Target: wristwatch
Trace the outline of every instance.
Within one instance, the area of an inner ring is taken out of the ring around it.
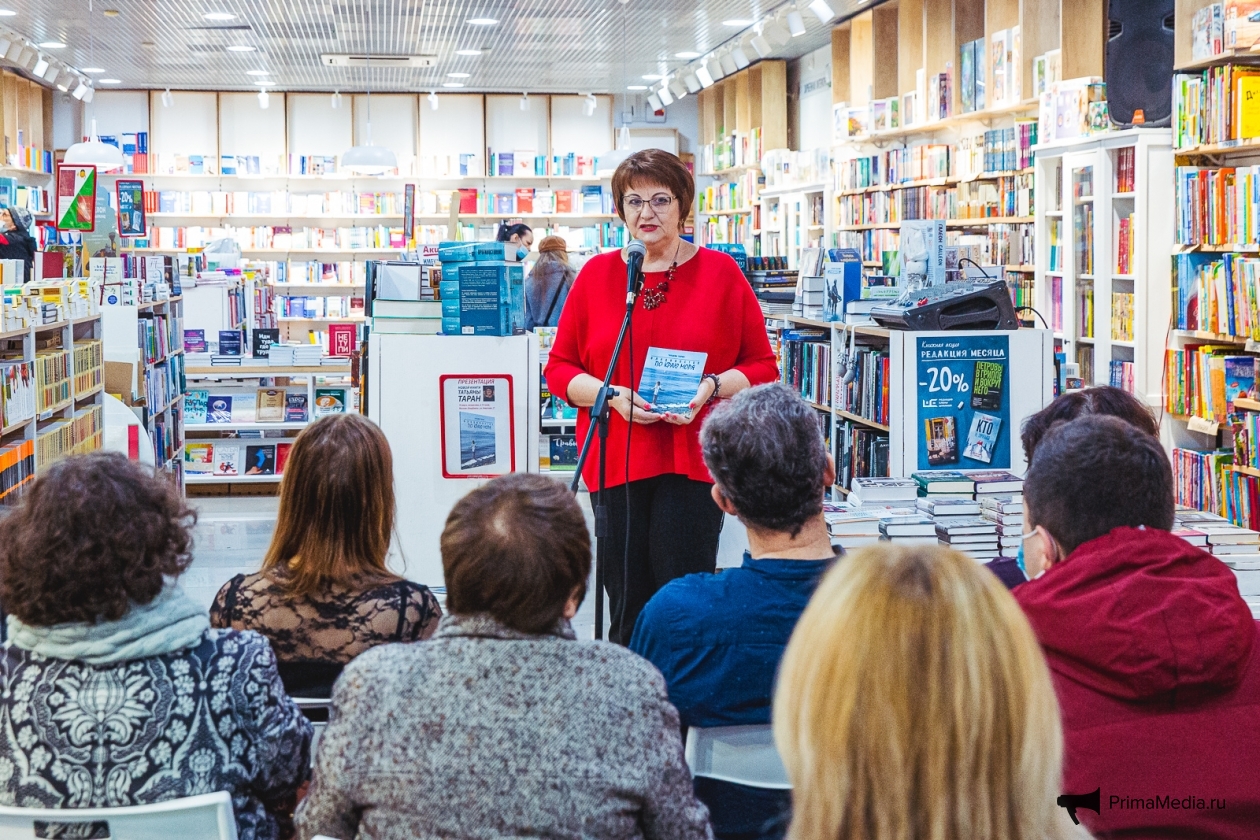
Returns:
[[[702,379],[711,379],[714,385],[714,389],[706,404],[707,405],[719,399],[719,395],[721,384],[720,378],[717,374],[711,373],[707,373],[702,376]]]

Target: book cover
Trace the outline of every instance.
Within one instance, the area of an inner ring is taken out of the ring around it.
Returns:
[[[960,87],[959,91],[961,103],[961,109],[963,113],[975,111],[974,47],[972,42],[967,42],[961,45],[960,54]]]
[[[218,355],[227,355],[238,356],[242,355],[242,337],[240,331],[228,330],[218,332]]]
[[[212,474],[215,470],[214,444],[210,443],[196,443],[188,442],[185,448],[185,472],[191,474]]]
[[[185,424],[203,424],[207,422],[208,399],[208,391],[195,389],[187,392],[185,399]]]
[[[1023,479],[1006,470],[970,470],[966,474],[975,481],[977,493],[1019,493],[1023,486]]]
[[[286,403],[286,392],[282,389],[258,389],[256,403],[256,422],[262,423],[267,422],[283,422],[285,417]]]
[[[497,459],[496,450],[496,420],[495,415],[469,411],[459,411],[460,460],[461,470],[495,463]]]
[[[972,42],[973,54],[974,92],[973,96],[975,110],[980,111],[986,109],[986,58],[985,39],[982,37]]]
[[[237,476],[240,456],[240,445],[230,443],[217,443],[214,449],[214,474],[222,476]]]
[[[1002,403],[1003,383],[1005,365],[999,362],[979,360],[974,363],[971,404],[972,408],[990,411],[1000,411]]]
[[[1002,421],[1000,417],[980,412],[975,412],[968,435],[967,447],[964,451],[964,457],[986,463],[991,463]]]
[[[571,472],[576,470],[578,454],[578,443],[575,435],[551,435],[549,441],[550,469],[554,471],[567,471]]]
[[[275,475],[283,474],[288,459],[292,448],[292,443],[276,443],[275,470]]]
[[[357,329],[354,323],[333,323],[328,325],[330,356],[353,356],[357,349]]]
[[[967,475],[957,470],[935,470],[931,471],[915,471],[911,477],[926,493],[973,493],[975,484],[974,480]]]
[[[233,397],[229,395],[208,395],[205,423],[231,423],[233,418],[232,411]]]
[[[944,284],[946,280],[945,267],[945,222],[941,220],[908,220],[901,223],[901,247],[900,251],[901,267],[900,287],[904,290]]]
[[[274,328],[256,329],[251,331],[251,349],[253,358],[264,359],[269,357],[270,346],[280,343],[279,330]]]
[[[1234,139],[1246,139],[1260,136],[1260,75],[1246,74],[1236,78],[1234,88],[1234,101],[1236,110]]]
[[[205,329],[184,329],[184,348],[187,353],[204,353],[208,351],[205,339]]]
[[[954,416],[935,417],[924,419],[928,461],[931,466],[937,466],[958,462],[957,431]]]
[[[1240,397],[1249,397],[1254,388],[1256,379],[1255,367],[1256,357],[1252,356],[1226,356],[1224,360],[1225,380],[1225,398],[1227,406],[1227,412],[1231,413],[1235,412],[1234,401]]]
[[[250,445],[246,447],[245,475],[275,475],[275,445],[267,444],[265,445]]]
[[[345,388],[316,388],[314,402],[314,417],[317,419],[321,417],[339,413],[345,413]]]
[[[306,422],[309,418],[307,400],[307,395],[304,393],[287,393],[285,400],[285,411],[284,422]]]
[[[691,411],[690,404],[695,397],[704,373],[704,365],[707,358],[707,353],[649,347],[637,392],[649,404],[653,413],[689,415]]]

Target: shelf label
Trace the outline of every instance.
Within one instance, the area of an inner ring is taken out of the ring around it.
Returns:
[[[1219,432],[1219,423],[1214,420],[1210,420],[1197,416],[1192,416],[1188,422],[1188,427],[1189,431],[1214,436]]]

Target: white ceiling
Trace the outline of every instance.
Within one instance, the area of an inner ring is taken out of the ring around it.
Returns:
[[[787,4],[779,0],[518,0],[117,0],[0,0],[0,5],[18,12],[0,23],[37,43],[54,40],[68,45],[48,53],[75,68],[100,67],[94,78],[118,78],[121,88],[251,89],[257,77],[275,81],[274,90],[384,90],[407,91],[437,89],[445,82],[460,82],[471,91],[620,92],[629,84],[651,84],[640,77],[674,71],[688,63],[674,54],[685,51],[705,53],[743,34],[741,28],[723,25],[729,19],[759,19]],[[376,54],[432,54],[438,59],[435,68],[331,68],[320,65],[320,53],[369,52]],[[794,58],[828,43],[829,29],[801,4],[808,32],[775,52],[774,57]],[[866,0],[828,0],[840,20],[870,3]],[[478,26],[466,22],[470,17],[495,17],[497,26]],[[207,12],[234,13],[230,21],[204,20]],[[482,48],[480,57],[456,56],[455,49]],[[253,46],[253,52],[229,52],[232,45]],[[266,77],[247,76],[249,69],[270,71]],[[468,73],[468,78],[450,79],[450,72]]]

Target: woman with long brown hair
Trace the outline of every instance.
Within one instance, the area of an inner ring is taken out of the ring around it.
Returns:
[[[377,426],[359,414],[337,414],[313,422],[295,441],[282,479],[277,525],[260,573],[236,576],[220,589],[210,613],[213,626],[255,630],[271,640],[286,689],[294,696],[326,697],[345,664],[368,648],[382,643],[418,641],[434,632],[442,610],[426,586],[402,579],[388,570],[386,563],[395,517],[392,458],[387,439]]]

